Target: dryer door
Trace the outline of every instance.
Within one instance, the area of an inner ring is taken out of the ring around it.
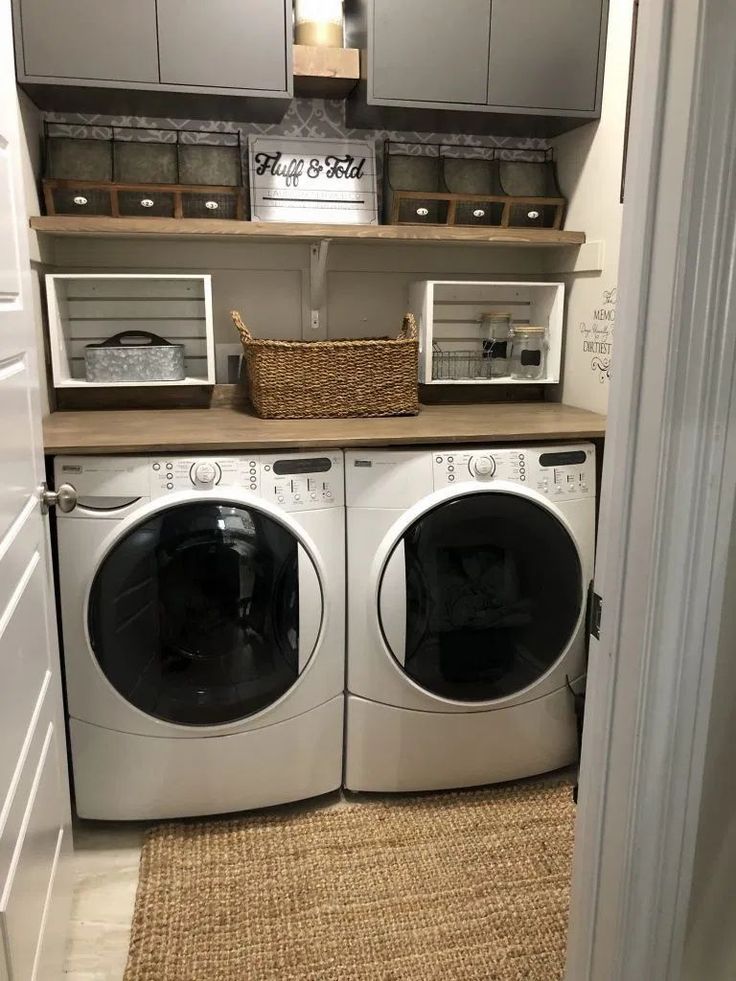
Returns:
[[[313,653],[321,627],[323,600],[316,566],[295,531],[256,505],[230,501],[200,500],[158,508],[139,522],[129,524],[108,550],[92,582],[88,606],[88,627],[92,651],[107,679],[128,702],[149,715],[168,722],[193,726],[220,725],[243,719],[278,701],[297,681]]]
[[[405,673],[424,690],[448,699],[467,702],[486,702],[510,697],[535,684],[563,655],[576,629],[584,604],[582,570],[577,545],[566,527],[549,507],[524,494],[490,489],[447,499],[423,513],[407,527],[385,561],[379,587],[379,616],[385,643]]]

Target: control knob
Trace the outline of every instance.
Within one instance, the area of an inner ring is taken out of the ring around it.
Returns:
[[[214,484],[218,476],[216,466],[210,463],[203,462],[195,465],[193,472],[194,482],[200,485],[209,485]]]
[[[471,470],[474,475],[478,477],[491,477],[495,472],[496,466],[494,458],[488,455],[474,457],[471,462]]]

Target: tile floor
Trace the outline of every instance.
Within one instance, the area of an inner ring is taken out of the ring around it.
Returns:
[[[74,827],[74,894],[68,938],[64,978],[68,981],[122,981],[128,951],[129,935],[138,878],[138,866],[143,834],[148,824],[104,824],[80,822]]]

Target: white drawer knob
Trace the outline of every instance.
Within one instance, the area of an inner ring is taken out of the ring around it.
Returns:
[[[145,198],[140,201],[142,207],[146,208],[150,208],[154,206],[154,201],[149,198]]]
[[[86,205],[88,202],[88,198],[82,195],[76,195],[73,200],[75,205],[82,206]]]
[[[205,207],[210,210],[216,210],[219,206],[218,202],[211,200],[205,201]]]

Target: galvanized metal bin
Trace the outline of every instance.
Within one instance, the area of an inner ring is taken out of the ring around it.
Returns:
[[[185,377],[184,345],[172,343],[157,335],[146,331],[126,331],[117,334],[102,343],[87,345],[85,349],[85,369],[87,382],[128,382],[182,381]]]

